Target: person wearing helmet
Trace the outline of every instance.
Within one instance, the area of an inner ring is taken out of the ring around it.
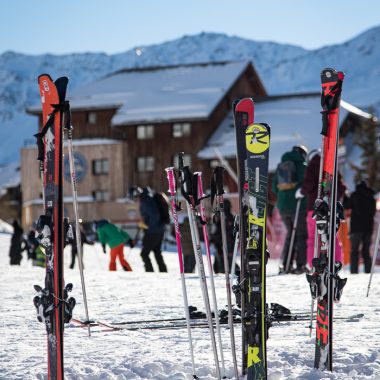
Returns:
[[[298,188],[302,185],[306,166],[307,148],[301,145],[293,146],[291,151],[287,152],[282,156],[281,161],[278,165],[272,180],[272,191],[276,194],[277,198],[276,205],[280,213],[283,222],[287,230],[287,234],[282,253],[282,265],[280,268],[280,273],[287,273],[286,265],[287,264],[293,227],[296,215],[297,202],[295,198],[295,194]],[[306,200],[301,200],[300,208],[298,213],[297,226],[295,233],[295,238],[291,254],[289,272],[300,274],[308,271],[306,267],[306,242],[307,238],[306,221]],[[296,259],[297,269],[292,268],[294,259]]]

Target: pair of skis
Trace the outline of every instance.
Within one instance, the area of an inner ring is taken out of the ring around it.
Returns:
[[[266,302],[266,268],[267,258],[266,231],[268,173],[270,138],[270,126],[262,123],[254,123],[254,102],[250,97],[234,102],[234,112],[236,136],[239,197],[239,234],[241,265],[240,283],[234,286],[234,290],[241,305],[243,374],[247,373],[247,380],[267,379],[267,372],[266,341],[268,336],[268,314]]]
[[[185,166],[183,162],[183,153],[179,153],[179,167],[181,188],[181,192],[186,202],[188,216],[197,268],[199,276],[202,293],[214,356],[217,378],[220,379],[225,377],[225,372],[224,357],[221,337],[219,319],[219,314],[216,296],[208,234],[204,203],[203,202],[207,196],[203,193],[202,172],[192,173],[189,166]],[[223,179],[223,169],[219,167],[216,170],[213,178],[216,184],[212,196],[212,201],[217,198],[217,210],[221,213],[222,225],[223,252],[226,277],[226,282],[228,306],[228,322],[230,330],[231,347],[234,366],[235,378],[238,379],[238,374],[235,347],[234,329],[233,324],[232,307],[229,274],[228,256],[224,220]],[[188,307],[182,255],[181,238],[177,213],[179,209],[179,205],[176,199],[176,186],[174,168],[170,167],[166,169],[169,186],[172,214],[174,222],[179,261],[188,334],[190,345],[190,351],[193,367],[193,377],[196,378],[192,345],[190,319],[188,315]],[[197,215],[201,223],[206,250],[206,259],[211,287],[212,298],[217,335],[222,368],[220,368],[218,354],[209,296],[207,282],[202,253],[197,221]]]
[[[309,283],[312,297],[310,329],[312,325],[314,306],[314,301],[317,301],[315,356],[314,367],[321,370],[333,371],[333,304],[340,300],[343,288],[347,280],[339,277],[338,273],[343,264],[335,261],[336,234],[343,216],[343,207],[338,200],[338,154],[339,132],[339,110],[344,74],[333,69],[327,68],[321,72],[321,82],[322,90],[321,94],[322,118],[322,146],[318,193],[314,206],[313,217],[316,221],[315,252],[313,262],[313,273],[305,275]]]
[[[78,252],[82,287],[86,317],[89,323],[86,293],[83,273],[82,250],[79,221],[76,184],[72,142],[72,132],[70,106],[65,97],[69,78],[65,77],[59,78],[54,82],[48,74],[39,75],[38,81],[42,104],[42,118],[44,125],[41,131],[36,134],[43,194],[44,213],[38,220],[36,230],[38,239],[45,252],[46,272],[44,288],[35,284],[36,295],[33,300],[36,308],[38,321],[45,323],[48,339],[48,379],[59,380],[64,379],[64,323],[69,323],[76,302],[74,298],[69,296],[73,286],[69,283],[65,286],[64,278],[63,255],[64,246],[72,236],[72,229],[67,218],[64,218],[63,205],[63,144],[64,130],[67,130],[70,169],[73,195],[73,203],[76,226],[76,240]],[[88,322],[88,332],[90,336],[90,326]]]

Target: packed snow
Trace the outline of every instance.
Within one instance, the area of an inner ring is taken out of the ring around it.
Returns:
[[[368,274],[350,275],[345,267],[341,277],[349,277],[340,303],[335,309],[335,316],[339,318],[364,312],[364,318],[336,319],[334,326],[334,373],[324,372],[313,369],[315,338],[308,335],[307,322],[282,322],[273,326],[269,331],[268,350],[268,378],[272,380],[287,379],[380,379],[380,330],[378,324],[380,313],[380,271],[374,275],[369,299],[365,297],[368,279]],[[65,379],[87,380],[92,379],[169,379],[176,380],[192,378],[192,368],[189,353],[186,329],[164,330],[106,331],[101,327],[93,327],[91,337],[87,337],[87,331],[70,322],[65,328]],[[85,275],[90,318],[111,324],[126,321],[180,317],[184,317],[181,286],[176,252],[165,251],[164,257],[168,267],[168,273],[145,273],[139,253],[139,248],[125,248],[126,257],[134,272],[108,271],[109,254],[103,254],[100,245],[84,245]],[[45,269],[35,267],[24,257],[20,266],[9,266],[9,253],[10,235],[0,233],[0,277],[0,379],[8,380],[47,379],[47,359],[45,326],[37,320],[32,300],[35,294],[33,284],[44,284]],[[277,275],[279,261],[272,259],[268,262],[267,302],[277,302],[289,308],[294,312],[309,312],[310,298],[308,286],[304,275]],[[217,378],[208,330],[204,328],[192,329],[194,348],[196,372],[200,379],[209,380]],[[84,320],[85,316],[78,268],[69,270],[70,249],[65,251],[65,280],[74,284],[73,294],[78,303],[74,310],[74,318]],[[186,276],[190,304],[204,310],[197,274],[191,274]],[[222,325],[222,337],[227,377],[233,378],[233,369],[228,328]],[[215,275],[219,308],[225,308],[226,298],[224,274]],[[241,327],[235,324],[239,370],[241,361]]]

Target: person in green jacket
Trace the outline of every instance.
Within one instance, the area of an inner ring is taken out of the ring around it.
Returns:
[[[272,191],[276,194],[277,198],[276,205],[287,230],[287,234],[282,253],[282,266],[280,269],[280,273],[285,271],[290,244],[293,226],[296,215],[297,200],[295,194],[298,188],[300,188],[303,182],[305,169],[307,165],[306,160],[307,152],[307,148],[301,145],[293,147],[291,151],[287,152],[283,155],[274,175],[272,181]],[[294,273],[302,273],[307,272],[306,263],[307,232],[306,217],[306,199],[302,199],[298,216],[297,226],[295,236],[289,270]],[[296,257],[297,268],[293,270],[293,261]]]
[[[125,271],[132,271],[131,267],[124,257],[124,246],[126,242],[133,248],[134,244],[128,233],[111,223],[106,220],[95,221],[96,232],[97,232],[99,241],[103,246],[103,252],[106,253],[106,244],[108,244],[111,249],[110,252],[110,256],[109,271],[116,271],[116,258],[119,258],[120,263]]]

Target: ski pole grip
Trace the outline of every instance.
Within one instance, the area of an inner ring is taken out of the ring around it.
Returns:
[[[174,172],[174,167],[169,167],[165,169],[165,170],[167,174],[168,183],[169,187],[168,191],[172,197],[173,196],[174,196],[176,192],[176,188]]]

